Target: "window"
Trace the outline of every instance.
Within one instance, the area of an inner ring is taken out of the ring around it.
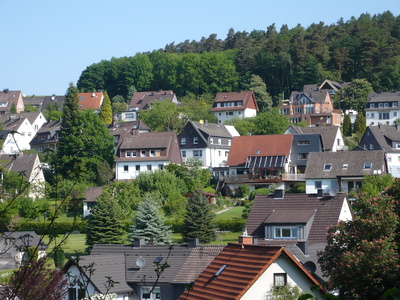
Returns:
[[[310,143],[310,141],[298,141],[297,144],[300,145],[309,145]]]
[[[143,150],[141,152],[141,157],[146,157],[146,152],[147,151]]]
[[[228,157],[229,151],[225,151],[225,157]]]
[[[198,144],[198,137],[194,137],[193,140],[193,144]]]
[[[210,138],[210,144],[213,144],[213,138]]]
[[[298,155],[298,159],[301,160],[306,160],[308,157],[308,153],[299,153]]]
[[[193,150],[193,156],[196,157],[202,157],[202,150]]]
[[[163,170],[164,170],[164,165],[163,164],[159,164],[158,167],[158,169]]]
[[[154,150],[150,150],[150,157],[155,157],[156,155]]]
[[[181,138],[181,145],[186,145],[186,138]]]
[[[370,103],[370,108],[375,108],[375,103]]]
[[[287,274],[285,273],[275,273],[273,274],[274,278],[274,287],[282,287],[286,285],[287,283]]]
[[[141,298],[142,300],[146,299],[147,300],[152,299],[150,300],[157,299],[161,299],[161,294],[160,287],[154,287],[153,291],[151,286],[148,287],[142,287],[141,290]]]
[[[228,142],[228,146],[231,146],[231,140],[229,138]]]
[[[123,172],[128,172],[129,170],[129,166],[128,165],[124,165],[123,168]]]
[[[186,151],[184,149],[182,152],[182,157],[186,157]]]
[[[152,170],[152,165],[147,165],[147,170],[150,171]]]
[[[375,118],[374,113],[371,113],[371,118]]]
[[[321,189],[322,187],[322,181],[315,181],[315,189]]]
[[[374,149],[374,145],[372,144],[370,144],[370,150],[373,150]]]
[[[398,162],[400,162],[400,156],[398,156]]]
[[[371,169],[372,167],[372,163],[364,163],[364,169]]]
[[[138,172],[140,172],[140,165],[135,165],[135,170]]]
[[[279,227],[275,227],[274,234],[274,238],[283,239],[293,239],[297,238],[297,227],[291,226],[281,226]]]
[[[344,169],[348,169],[348,164],[343,164],[342,168]]]
[[[384,107],[386,108],[389,107],[389,103],[384,103]]]
[[[379,108],[383,108],[383,103],[379,103]]]
[[[221,139],[218,139],[218,145],[221,145]]]
[[[131,152],[129,151],[126,152],[126,157],[131,157]]]
[[[393,117],[397,117],[397,112],[393,112]]]
[[[389,112],[381,112],[383,113],[379,113],[379,118],[380,120],[384,120],[389,119]]]
[[[118,143],[119,139],[118,136],[114,136],[114,142],[115,144]]]
[[[388,162],[391,162],[392,161],[392,157],[390,156],[387,157]]]
[[[219,158],[221,155],[221,151],[219,149],[218,154]]]
[[[233,114],[233,112],[231,110],[230,112],[226,112],[226,115],[229,116],[229,115],[232,116]]]
[[[328,164],[324,164],[324,170],[331,170],[332,168],[332,164],[330,163],[326,163]]]
[[[393,102],[392,105],[392,107],[398,107],[398,103],[397,102]]]
[[[44,151],[44,147],[42,146],[39,147],[39,152],[43,152]]]
[[[135,151],[132,152],[132,157],[137,157],[137,152]]]

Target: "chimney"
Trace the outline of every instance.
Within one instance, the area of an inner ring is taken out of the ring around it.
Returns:
[[[134,239],[134,243],[133,244],[134,248],[141,248],[142,245],[143,247],[146,243],[145,244],[145,239],[136,239],[138,238]]]
[[[306,241],[302,241],[297,243],[298,248],[302,251],[304,255],[309,255],[308,252],[308,242]]]
[[[8,88],[4,89],[3,90],[3,91],[6,95],[9,91],[9,89]]]
[[[188,239],[188,248],[196,248],[199,244],[199,239],[197,238],[190,238],[192,239]]]
[[[238,243],[243,244],[253,244],[253,237],[248,235],[247,233],[247,229],[245,227],[242,234],[242,235],[238,237]]]

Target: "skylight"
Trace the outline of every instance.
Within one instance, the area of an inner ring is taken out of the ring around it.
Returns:
[[[325,164],[324,165],[324,170],[331,170],[332,168],[332,164],[331,163],[327,163]]]

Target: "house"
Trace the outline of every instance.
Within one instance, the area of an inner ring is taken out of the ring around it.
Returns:
[[[246,227],[248,235],[253,244],[266,245],[276,245],[283,246],[305,266],[310,265],[315,265],[314,276],[319,282],[324,283],[323,275],[318,264],[318,252],[324,250],[327,242],[326,238],[327,228],[336,224],[341,220],[345,221],[352,219],[352,213],[350,205],[345,194],[339,193],[334,196],[326,194],[292,194],[286,193],[282,190],[276,190],[275,194],[267,195],[256,195],[246,223]]]
[[[117,149],[122,141],[126,138],[132,137],[138,133],[150,132],[151,130],[149,126],[142,121],[140,120],[138,121],[118,122],[114,122],[108,126],[110,133],[113,137],[114,143],[115,148]]]
[[[253,92],[249,91],[242,91],[238,92],[228,92],[218,93],[215,97],[213,105],[211,110],[217,118],[219,123],[223,124],[227,120],[231,120],[235,118],[248,118],[255,117],[259,111],[257,103]]]
[[[55,121],[49,121],[42,126],[37,132],[35,136],[30,143],[32,150],[35,150],[39,152],[44,152],[48,149],[55,151],[57,150],[57,144],[59,139],[61,120]]]
[[[29,189],[29,197],[34,198],[32,199],[44,197],[45,179],[38,154],[36,153],[24,153],[22,152],[17,155],[0,155],[0,168],[1,181],[3,181],[4,171],[9,171],[16,172],[23,175],[30,184]]]
[[[323,149],[322,144],[322,139],[320,134],[293,134],[293,140],[290,160],[292,164],[291,168],[293,169],[292,171],[294,174],[299,173],[304,174],[306,166],[307,166],[308,158],[310,152],[322,152]]]
[[[343,137],[339,126],[325,126],[305,127],[290,125],[284,134],[300,134],[298,135],[307,134],[318,134],[321,136],[322,144],[322,151],[326,152],[330,151],[334,152],[349,149],[345,145]]]
[[[29,247],[38,247],[38,257],[41,258],[46,256],[46,250],[48,247],[37,234],[33,231],[16,231],[12,232],[3,232],[0,237],[0,270],[9,269],[14,269],[20,266],[29,260],[27,251]]]
[[[0,115],[5,114],[11,113],[14,108],[16,113],[20,113],[20,112],[24,111],[25,108],[23,100],[21,91],[11,91],[8,89],[3,89],[3,91],[0,91]]]
[[[4,140],[3,145],[1,151],[2,154],[14,154],[24,150],[30,150],[30,142],[34,137],[36,132],[34,128],[30,122],[28,118],[17,115],[0,115],[0,121],[3,125],[3,130],[1,133],[2,139]]]
[[[95,92],[91,93],[80,93],[78,94],[78,98],[79,102],[78,103],[80,109],[92,109],[97,112],[99,112],[101,106],[104,98],[104,96],[103,92]]]
[[[185,245],[145,245],[143,240],[138,240],[132,245],[94,245],[91,255],[79,258],[79,266],[87,266],[93,263],[94,274],[90,277],[85,268],[78,268],[76,263],[70,262],[63,268],[65,272],[75,276],[69,276],[70,283],[74,283],[74,278],[80,278],[82,282],[89,280],[90,292],[95,293],[104,293],[104,285],[107,280],[106,276],[110,276],[112,280],[119,282],[109,291],[117,294],[117,299],[152,299],[175,300],[182,294],[186,286],[195,280],[195,279],[223,248],[223,246],[213,245],[200,245],[196,239]],[[154,269],[168,262],[168,266],[158,277]],[[70,296],[75,292],[75,297],[79,292],[79,285],[72,285],[73,290],[67,299],[76,299]]]
[[[394,177],[400,177],[400,125],[390,126],[376,125],[378,126],[368,126],[359,144],[360,145],[353,150],[359,151],[370,150],[383,150],[385,153],[386,162],[389,173]]]
[[[251,191],[258,188],[267,187],[272,183],[279,184],[283,184],[293,181],[301,181],[301,174],[291,173],[294,169],[290,161],[291,155],[291,150],[293,142],[293,135],[261,135],[257,136],[240,136],[232,138],[232,143],[227,162],[229,169],[229,175],[220,178],[220,181],[224,181],[219,185],[222,187],[226,185],[233,190],[244,184],[249,185]]]
[[[373,151],[350,151],[328,152],[310,152],[305,174],[306,184],[306,193],[309,194],[317,193],[320,189],[326,193],[332,190],[348,192],[352,190],[361,188],[364,176],[377,174],[383,176],[387,174],[387,168],[384,155],[384,151],[378,150]]]
[[[91,211],[91,210],[95,205],[97,201],[97,198],[101,195],[103,188],[101,187],[87,187],[85,193],[85,198],[83,201],[83,217],[86,217],[90,215]]]
[[[8,114],[2,118],[0,116],[0,119],[3,123],[3,120],[7,120],[7,118],[27,118],[28,120],[32,125],[36,133],[47,121],[42,112],[38,111],[36,112],[31,112],[15,114]]]
[[[185,291],[178,299],[181,300],[206,300],[210,299],[237,300],[270,299],[271,291],[275,288],[281,287],[285,285],[297,286],[304,292],[312,294],[311,289],[314,285],[319,285],[318,283],[298,260],[292,256],[284,247],[278,246],[268,246],[234,243],[229,243],[215,258],[197,278],[191,288]],[[317,293],[319,297],[324,291],[321,287]]]
[[[116,180],[127,180],[134,179],[142,172],[149,172],[160,169],[164,169],[164,166],[170,163],[180,164],[182,162],[176,132],[145,132],[143,133],[138,133],[134,136],[126,137],[122,140],[117,152],[117,156],[115,161],[116,165]]]
[[[160,91],[135,92],[133,95],[129,105],[129,111],[134,113],[133,115],[131,114],[126,115],[123,117],[128,117],[134,120],[138,120],[138,114],[141,112],[151,108],[155,101],[168,101],[176,104],[180,104],[177,98],[175,93],[171,90],[162,90]]]
[[[196,121],[189,121],[178,136],[180,150],[183,161],[195,158],[199,159],[204,167],[217,168],[225,167],[233,137],[240,136],[234,127],[226,125],[213,123],[209,123],[206,121],[194,122]]]
[[[377,125],[381,124],[384,125],[395,125],[400,117],[400,110],[399,106],[400,96],[400,91],[394,92],[388,92],[372,93],[368,94],[367,102],[365,108],[366,126]]]
[[[65,96],[55,95],[57,94],[53,94],[50,96],[38,96],[34,95],[28,96],[23,96],[23,101],[25,106],[30,105],[36,107],[39,111],[43,112],[44,111],[51,106],[54,108],[56,107],[57,109],[62,110],[62,107],[64,102]]]

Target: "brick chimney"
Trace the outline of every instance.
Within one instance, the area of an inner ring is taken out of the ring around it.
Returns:
[[[248,235],[247,233],[247,229],[245,227],[242,234],[242,235],[238,237],[238,243],[243,244],[253,244],[253,237]]]

